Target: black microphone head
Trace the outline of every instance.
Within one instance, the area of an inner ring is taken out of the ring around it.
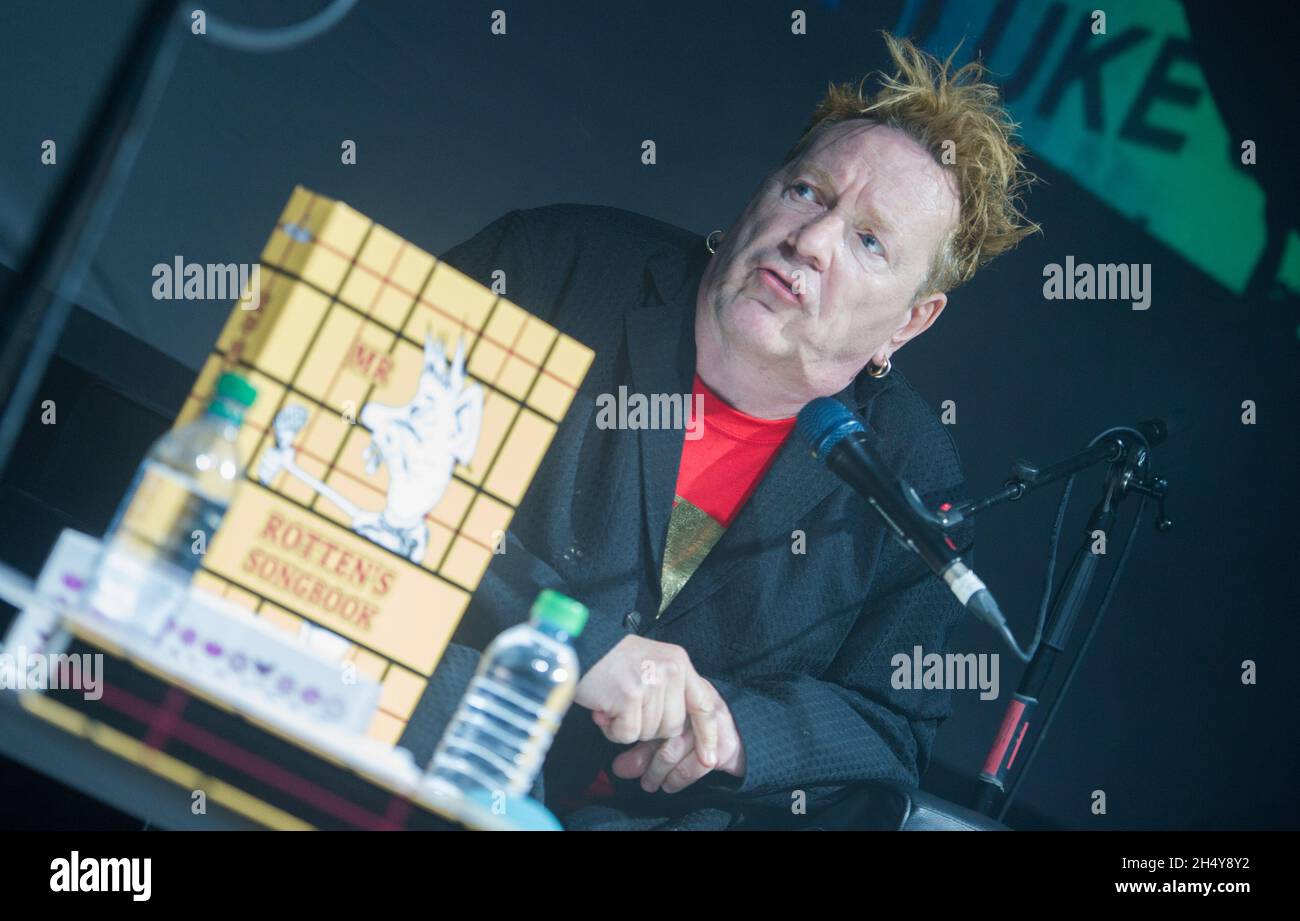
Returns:
[[[1162,419],[1153,418],[1137,422],[1135,427],[1145,438],[1148,446],[1153,448],[1163,443],[1168,435],[1168,427]]]
[[[1165,407],[1158,416],[1141,420],[1133,426],[1141,432],[1147,440],[1149,446],[1153,448],[1172,437],[1180,437],[1190,429],[1192,420],[1185,406]]]
[[[830,397],[821,397],[810,402],[798,414],[796,427],[811,449],[814,457],[821,459],[845,437],[859,431],[864,431],[865,427],[855,414],[840,402]]]

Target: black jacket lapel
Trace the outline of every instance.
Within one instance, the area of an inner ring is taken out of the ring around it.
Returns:
[[[694,319],[696,295],[708,254],[701,239],[698,249],[704,257],[675,250],[656,254],[647,261],[647,301],[625,315],[628,354],[632,392],[648,398],[654,394],[682,394],[690,397],[695,369]],[[652,556],[655,578],[662,571],[663,553],[685,433],[681,428],[640,429],[636,434],[639,442],[642,476],[643,503],[647,542]]]

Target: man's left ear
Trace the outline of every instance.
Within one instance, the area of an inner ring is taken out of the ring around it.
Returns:
[[[903,325],[891,336],[890,343],[895,350],[927,330],[937,319],[946,305],[947,299],[945,293],[937,292],[916,301],[912,306]]]

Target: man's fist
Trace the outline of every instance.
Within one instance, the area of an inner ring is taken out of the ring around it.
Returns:
[[[620,641],[583,676],[576,689],[575,702],[592,711],[594,720],[608,739],[621,744],[680,736],[688,728],[692,731],[693,747],[701,763],[711,769],[718,763],[719,713],[726,710],[721,697],[709,682],[697,674],[683,647],[636,636],[628,636]]]

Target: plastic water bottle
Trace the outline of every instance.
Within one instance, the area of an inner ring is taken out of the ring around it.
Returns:
[[[239,484],[242,472],[236,444],[244,414],[255,400],[256,390],[239,375],[226,373],[218,380],[214,396],[203,417],[163,435],[151,446],[104,537],[101,559],[86,595],[91,610],[155,637],[165,625],[169,615],[183,599],[194,571],[200,567],[207,544],[215,534]]]
[[[501,633],[483,654],[478,669],[435,752],[429,774],[440,792],[477,798],[501,792],[510,797],[526,796],[533,786],[555,734],[572,701],[578,679],[578,659],[568,640],[581,634],[589,615],[586,606],[555,591],[543,590],[532,607],[530,623],[515,626]]]

